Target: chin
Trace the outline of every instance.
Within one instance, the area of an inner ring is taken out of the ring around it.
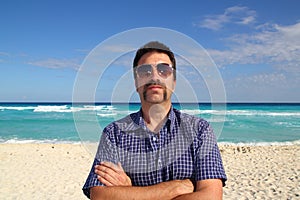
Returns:
[[[147,99],[143,99],[147,102],[156,104],[164,102],[164,100],[160,98],[161,99],[158,99],[146,98]]]

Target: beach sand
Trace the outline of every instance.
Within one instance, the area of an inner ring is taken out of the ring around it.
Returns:
[[[296,145],[280,146],[276,145],[270,146],[231,146],[225,145],[220,147],[224,165],[228,179],[226,186],[224,188],[224,199],[277,199],[283,200],[292,199],[300,199],[300,145]]]
[[[79,144],[33,144],[0,144],[0,199],[22,199],[27,200],[56,199],[86,199],[81,189],[90,170],[93,159],[92,155],[87,151],[85,147]],[[300,145],[249,146],[237,145],[219,145],[222,155],[225,168],[228,178],[227,184],[224,188],[224,199],[300,199]]]

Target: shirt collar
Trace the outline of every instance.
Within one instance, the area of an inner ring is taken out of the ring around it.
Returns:
[[[171,106],[170,111],[168,115],[168,118],[165,125],[169,125],[170,127],[168,128],[170,128],[174,125],[176,117],[175,110],[171,104]],[[133,119],[136,124],[144,128],[146,128],[146,125],[144,120],[142,116],[142,108],[140,108],[140,110],[135,114],[137,114],[135,118]]]

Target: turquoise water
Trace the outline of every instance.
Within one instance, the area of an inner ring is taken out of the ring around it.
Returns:
[[[0,143],[28,142],[76,142],[85,141],[98,142],[102,129],[109,123],[122,117],[132,112],[139,110],[140,104],[99,104],[93,105],[85,104],[73,105],[69,103],[0,103]],[[239,143],[265,143],[270,144],[275,143],[300,142],[300,104],[229,104],[225,105],[219,104],[174,104],[174,106],[184,112],[202,117],[209,121],[215,129],[216,134],[218,138],[218,142]]]

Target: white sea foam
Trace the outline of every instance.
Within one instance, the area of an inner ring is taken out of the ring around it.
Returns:
[[[103,117],[110,117],[115,116],[118,114],[116,113],[97,113],[98,116]]]
[[[187,113],[193,115],[209,114],[216,115],[232,115],[251,116],[275,116],[273,117],[280,116],[300,116],[300,112],[279,112],[281,111],[275,112],[266,111],[250,110],[203,110],[195,109],[197,110],[189,109],[184,109],[180,111],[184,112],[182,113]]]
[[[283,122],[279,121],[281,122],[275,122],[272,124],[279,126],[283,126],[289,128],[300,128],[300,126],[299,122],[293,121],[287,122]]]
[[[182,109],[181,112],[184,113],[190,114],[192,115],[207,114],[221,115],[225,115],[226,113],[226,111],[224,110],[207,110],[191,109]]]
[[[3,110],[1,111],[6,110],[16,110],[20,111],[25,110],[33,110],[37,107],[29,106],[23,106],[25,107],[19,106],[0,106],[0,110]]]
[[[99,110],[97,111],[102,110],[111,110],[115,109],[111,106],[101,105],[95,106],[89,105],[85,105],[87,106],[82,106],[84,107],[80,109],[85,110],[97,110],[95,111]],[[77,107],[72,107],[75,108]]]
[[[39,105],[36,107],[32,107],[33,110],[34,108],[34,112],[72,112],[89,111],[114,111],[116,108],[112,106],[100,105],[99,106],[85,105],[80,107],[74,106],[75,107],[64,105],[58,105],[60,106],[54,105]]]
[[[41,140],[25,139],[19,139],[15,138],[13,139],[5,140],[1,139],[0,141],[0,145],[1,143],[6,144],[31,144],[29,143],[38,144],[44,143],[49,144],[80,144],[83,142],[79,141],[75,141],[59,140],[55,139],[49,140]]]
[[[71,112],[92,111],[107,111],[107,112],[111,111],[116,111],[116,108],[112,105],[87,105],[79,106],[57,105],[39,105],[37,106],[0,106],[0,110],[2,111],[7,110],[15,110],[19,111],[26,110],[32,110],[35,112]],[[300,112],[294,111],[289,112],[283,111],[284,112],[277,111],[273,111],[251,110],[212,110],[190,109],[183,109],[180,111],[193,115],[219,115],[223,116],[227,115],[238,116],[268,116],[281,117],[279,116],[286,117],[300,117]],[[119,114],[122,114],[121,111],[118,111]]]
[[[55,106],[54,105],[48,106],[41,105],[37,106],[34,110],[34,112],[71,112],[71,111],[68,107],[67,105]]]
[[[296,140],[294,141],[277,142],[241,142],[237,143],[229,142],[218,142],[219,145],[223,145],[238,146],[278,146],[295,145],[300,145],[300,140]]]
[[[229,110],[225,113],[228,115],[236,115],[253,116],[300,116],[300,112],[279,112],[281,111],[275,112],[266,111],[246,110]]]
[[[207,121],[212,122],[216,122],[214,123],[221,122],[234,122],[235,120],[234,119],[222,118],[206,118]]]

